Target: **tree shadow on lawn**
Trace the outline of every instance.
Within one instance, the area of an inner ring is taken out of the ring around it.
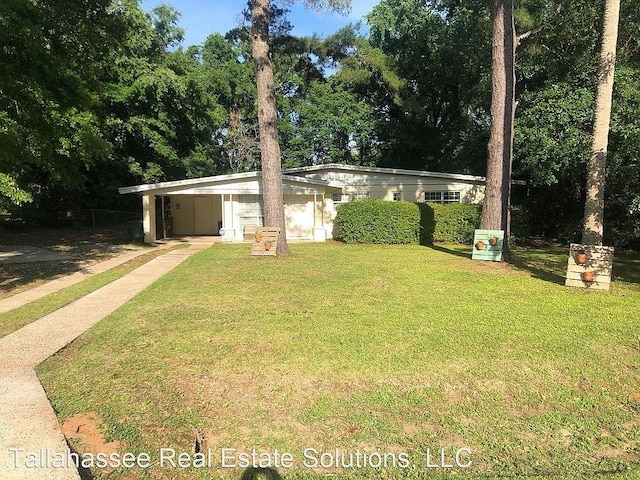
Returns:
[[[623,282],[640,284],[640,256],[638,253],[626,252],[622,252],[622,253],[614,255],[613,270],[613,281],[618,280]]]
[[[564,286],[569,252],[569,245],[561,245],[538,241],[514,246],[512,250],[515,257],[513,264],[516,268],[529,272],[533,278]],[[639,252],[621,251],[615,253],[613,267],[613,281],[640,284],[640,256]],[[434,250],[444,253],[471,260],[471,253],[467,251],[471,246],[465,245],[452,248],[448,246],[432,244],[426,246]]]
[[[428,245],[424,245],[434,250],[444,253],[449,254],[463,258],[471,260],[471,253],[462,250],[462,248],[467,248],[467,245],[461,246],[461,250],[454,249],[445,247],[444,245],[430,244]]]
[[[557,271],[561,269],[558,264],[561,262],[552,261],[543,265],[538,265],[535,263],[529,263],[528,261],[517,254],[515,254],[512,264],[518,269],[526,271],[534,278],[559,285],[564,285],[566,279],[565,275],[566,271],[566,265],[567,261],[565,258],[564,267],[565,273],[561,274]]]
[[[566,270],[566,266],[568,251],[564,255],[554,246],[549,245],[544,247],[538,246],[532,250],[519,246],[514,249],[515,258],[513,265],[517,268],[529,272],[532,277],[555,284],[564,285],[565,279],[563,269]],[[471,247],[466,245],[461,245],[459,249],[436,244],[427,246],[437,251],[448,254],[471,260],[471,253],[464,250]],[[543,257],[539,259],[536,257]]]
[[[516,255],[515,266],[531,273],[534,277],[564,286],[569,254],[569,245],[562,245],[543,242],[532,242],[526,244],[514,246],[514,251]],[[637,252],[621,251],[615,253],[613,265],[613,276],[612,281],[616,281],[636,284],[640,283],[640,259]]]
[[[268,468],[248,467],[243,473],[240,480],[282,480],[281,476],[276,469],[272,468]]]

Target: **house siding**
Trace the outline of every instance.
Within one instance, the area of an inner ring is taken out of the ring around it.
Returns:
[[[294,168],[283,176],[284,203],[288,238],[303,240],[322,240],[333,237],[336,208],[333,195],[337,193],[346,198],[358,196],[388,200],[421,201],[425,192],[460,191],[460,201],[464,203],[480,203],[484,196],[484,178],[466,175],[334,165]],[[170,196],[174,235],[218,234],[220,222],[225,231],[223,241],[241,241],[244,237],[244,226],[263,225],[263,209],[261,205],[262,179],[259,172],[252,172],[141,185],[121,188],[120,193],[138,193],[142,195],[145,218],[145,241],[155,241],[153,222],[156,218],[151,214],[156,195]]]
[[[463,182],[456,180],[431,176],[408,175],[372,172],[345,171],[337,169],[329,169],[305,172],[296,172],[296,176],[302,176],[314,180],[343,183],[342,193],[349,196],[366,195],[370,198],[374,198],[393,201],[395,192],[401,192],[403,201],[417,202],[423,200],[424,192],[445,191],[459,191],[461,203],[480,203],[484,197],[484,185],[478,181]],[[326,198],[325,203],[325,226],[327,230],[327,237],[331,239],[334,235],[334,224],[337,204],[330,198]]]

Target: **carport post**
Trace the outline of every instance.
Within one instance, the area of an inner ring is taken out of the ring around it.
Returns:
[[[143,218],[144,243],[156,243],[156,226],[155,203],[155,195],[152,194],[142,195]]]
[[[317,223],[316,220],[318,207],[317,200],[317,194],[314,193],[313,213],[313,227],[315,228]]]

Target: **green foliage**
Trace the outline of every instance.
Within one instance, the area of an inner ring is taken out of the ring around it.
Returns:
[[[335,222],[337,229],[337,237],[347,243],[401,244],[413,243],[417,241],[420,225],[420,213],[416,204],[408,202],[393,202],[376,199],[366,199],[338,205]]]
[[[420,244],[445,243],[471,243],[474,235],[474,230],[480,225],[481,206],[476,204],[470,204],[452,203],[448,204],[426,203],[417,203],[420,213],[420,221],[421,225],[420,238]]]
[[[389,107],[380,111],[387,113],[386,122],[381,123],[383,142],[381,146],[384,165],[483,174],[486,161],[486,146],[479,142],[485,137],[477,129],[488,130],[487,114],[489,101],[490,31],[489,12],[484,2],[425,2],[421,0],[384,0],[377,5],[367,17],[370,28],[370,43],[388,57],[386,64],[391,65],[397,74],[408,87],[397,92],[404,101],[398,102],[395,96],[381,97]]]
[[[535,186],[548,186],[568,180],[575,184],[579,184],[584,175],[589,154],[594,103],[594,92],[586,88],[580,88],[567,84],[553,84],[546,88],[522,94],[519,101],[519,115],[517,119],[515,143],[518,147],[515,152],[517,168],[517,174],[531,179]]]
[[[530,212],[524,205],[511,205],[510,213],[511,217],[511,242],[516,242],[526,240],[532,235]]]
[[[363,152],[370,143],[373,132],[373,109],[365,102],[361,101],[353,94],[343,89],[340,85],[330,81],[317,80],[311,83],[306,94],[291,105],[296,114],[289,117],[291,131],[286,138],[284,153],[288,166],[324,163],[344,163],[349,164],[358,163],[365,156]]]
[[[14,179],[7,175],[0,172],[0,205],[8,201],[17,205],[32,201],[32,195],[18,187]]]
[[[252,62],[245,60],[251,58],[250,45],[243,36],[236,39],[226,38],[219,34],[211,34],[200,49],[202,63],[198,69],[198,81],[206,94],[215,98],[219,108],[219,126],[214,133],[214,137],[220,149],[212,153],[220,158],[218,170],[225,172],[240,172],[256,169],[260,163],[260,155],[258,145],[257,110],[256,111],[257,95]],[[206,157],[202,155],[203,162]]]
[[[614,88],[614,99],[609,137],[609,154],[607,160],[607,184],[605,188],[605,241],[612,245],[630,246],[636,248],[640,248],[640,181],[640,115],[640,70],[622,66],[616,70],[616,82]]]
[[[110,0],[92,1],[90,9],[84,0],[45,0],[36,3],[25,0],[8,0],[0,3],[0,132],[0,171],[6,176],[2,181],[4,198],[15,206],[53,190],[82,191],[86,169],[109,154],[109,146],[101,136],[97,107],[101,86],[98,76],[113,58],[111,53],[119,39],[121,16],[119,10],[110,8]]]

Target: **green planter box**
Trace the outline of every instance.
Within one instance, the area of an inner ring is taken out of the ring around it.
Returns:
[[[475,230],[474,234],[472,258],[474,260],[492,261],[496,262],[502,261],[502,252],[504,240],[504,230]]]

